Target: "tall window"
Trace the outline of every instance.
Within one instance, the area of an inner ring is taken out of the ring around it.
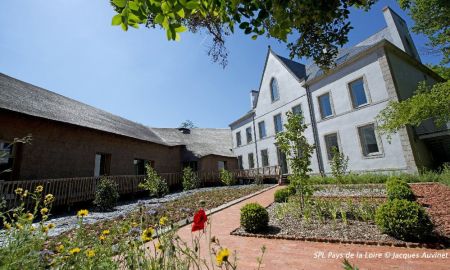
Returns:
[[[277,80],[274,77],[271,81],[271,98],[272,102],[279,100],[279,92]]]
[[[110,172],[110,167],[111,155],[109,154],[104,154],[98,153],[95,155],[95,159],[94,176],[96,177],[104,175],[108,175]]]
[[[239,169],[243,169],[243,158],[241,154],[239,157],[238,155],[238,165]]]
[[[253,153],[249,153],[248,156],[248,162],[250,170],[252,167],[253,169],[255,165],[254,162],[254,157]]]
[[[259,137],[261,139],[266,137],[266,134],[265,123],[266,122],[262,121],[258,123]]]
[[[363,155],[366,156],[375,155],[380,153],[380,151],[375,133],[375,129],[374,124],[368,124],[370,125],[363,126],[358,128],[358,132],[359,134]]]
[[[146,163],[146,161],[142,159],[134,159],[134,163],[133,161],[134,167],[135,175],[144,175],[146,171],[145,167]]]
[[[326,135],[324,136],[328,160],[332,160],[333,156],[333,152],[332,150],[334,146],[339,152],[339,149],[337,133],[333,133],[333,134]]]
[[[283,130],[281,114],[278,114],[274,116],[274,121],[275,133],[278,133],[282,131]]]
[[[238,132],[236,134],[236,143],[237,147],[241,146],[242,142],[241,141],[241,134],[242,133]]]
[[[326,94],[319,96],[318,101],[319,99],[319,104],[321,116],[323,118],[325,118],[333,115],[331,104],[330,95],[331,94],[327,93]]]
[[[227,162],[225,161],[218,161],[218,169],[219,171],[223,169],[227,169]]]
[[[246,137],[247,143],[253,142],[252,141],[252,134],[251,127],[247,127],[249,128],[246,128]]]
[[[13,163],[14,159],[13,152],[13,147],[10,143],[2,141],[0,141],[0,180],[9,179],[10,179],[11,175],[10,172],[4,172],[7,170],[13,169]]]
[[[357,108],[368,103],[364,87],[364,83],[363,78],[361,78],[349,83],[349,87],[351,95],[352,102],[353,108]]]
[[[269,166],[269,163],[268,150],[266,149],[262,150],[261,151],[261,156],[262,166],[265,167]]]
[[[292,112],[297,115],[302,115],[302,111],[300,103],[299,105],[297,105],[292,108]]]

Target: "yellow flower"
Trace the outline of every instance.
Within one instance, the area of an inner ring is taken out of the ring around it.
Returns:
[[[43,226],[41,229],[41,230],[43,233],[47,233],[49,229],[47,226]]]
[[[138,223],[136,222],[132,222],[131,225],[133,227],[137,227],[138,225]]]
[[[95,256],[95,251],[91,249],[88,249],[86,252],[86,256],[89,258],[91,258]]]
[[[50,223],[47,225],[48,229],[53,229],[55,226],[55,224],[51,223]]]
[[[12,229],[11,228],[11,224],[7,222],[4,222],[3,224],[5,229],[8,230]]]
[[[218,265],[221,266],[223,262],[227,262],[230,255],[230,253],[228,249],[226,248],[219,250],[219,251],[216,256],[216,260]]]
[[[40,185],[36,187],[35,192],[40,193],[43,191],[43,187],[44,186]]]
[[[163,247],[159,241],[157,244],[156,242],[155,248],[160,251],[163,251]]]
[[[23,188],[17,188],[16,187],[15,192],[17,195],[21,195],[23,192]]]
[[[64,245],[61,244],[59,245],[55,248],[56,252],[61,253],[63,252],[65,248]]]
[[[41,209],[40,212],[42,216],[46,215],[48,212],[49,211],[48,208],[45,207]]]
[[[25,190],[22,195],[22,197],[25,197],[23,198],[27,197],[28,193],[28,190]]]
[[[110,234],[110,230],[103,230],[102,234],[105,235],[109,235]]]
[[[148,228],[144,230],[141,236],[142,241],[147,242],[152,240],[153,239],[152,237],[154,233],[155,232],[153,228]]]
[[[98,238],[102,241],[106,240],[106,236],[102,235]]]
[[[77,254],[81,251],[80,248],[77,247],[72,249],[69,251],[70,254],[73,255]]]
[[[54,196],[52,194],[48,194],[45,196],[44,203],[46,205],[47,205],[53,202],[54,200]]]
[[[164,216],[160,218],[159,223],[160,225],[164,225],[168,222],[168,218],[165,216]]]
[[[17,229],[22,230],[23,229],[23,225],[19,224],[21,223],[16,223],[16,225]]]
[[[85,209],[81,209],[83,210],[79,210],[77,213],[77,216],[80,217],[86,217],[88,215],[89,211]]]
[[[34,232],[36,230],[35,226],[32,225],[30,228],[30,231]]]
[[[28,221],[32,221],[34,218],[33,214],[29,213],[27,213],[25,217]]]

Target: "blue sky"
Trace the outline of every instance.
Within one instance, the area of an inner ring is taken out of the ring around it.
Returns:
[[[30,0],[14,1],[3,1],[0,13],[0,72],[143,124],[158,127],[177,127],[183,120],[190,119],[199,127],[225,127],[250,109],[249,90],[258,88],[268,44],[280,55],[289,56],[284,44],[263,37],[255,41],[240,33],[228,38],[229,64],[225,69],[212,62],[206,54],[208,40],[205,35],[184,33],[181,42],[168,42],[163,31],[143,27],[124,32],[118,27],[110,26],[111,18],[114,14],[108,0],[99,1],[85,0],[50,0],[44,1]],[[381,9],[388,4],[406,20],[409,26],[413,25],[412,20],[400,9],[395,1],[380,1],[368,12],[353,10],[350,18],[354,28],[351,32],[347,46],[357,43],[385,26]],[[427,41],[425,37],[412,34],[419,52]],[[439,63],[439,58],[421,55],[424,63]]]

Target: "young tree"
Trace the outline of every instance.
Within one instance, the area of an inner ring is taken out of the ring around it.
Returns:
[[[253,39],[263,35],[276,39],[287,44],[291,57],[312,57],[316,63],[324,67],[330,66],[333,58],[337,55],[338,47],[342,47],[348,40],[348,33],[352,27],[348,19],[351,7],[368,10],[376,0],[354,0],[280,1],[264,0],[260,1],[236,0],[230,1],[212,0],[110,0],[117,14],[112,18],[112,25],[119,25],[126,31],[129,26],[137,28],[140,24],[151,28],[160,27],[164,29],[169,40],[180,40],[180,33],[188,30],[194,33],[204,31],[212,37],[213,43],[208,52],[214,61],[226,66],[228,53],[225,46],[225,38],[238,28]]]
[[[311,195],[312,191],[308,184],[309,172],[313,171],[310,169],[311,161],[311,157],[314,150],[314,146],[308,143],[307,139],[304,134],[307,127],[304,123],[302,115],[295,114],[290,111],[286,113],[287,117],[287,122],[284,126],[286,130],[276,134],[276,144],[282,152],[286,154],[292,173],[289,177],[289,181],[294,185],[298,193],[301,197],[301,204],[302,210],[308,196]]]
[[[189,120],[185,120],[187,121],[182,122],[179,127],[182,128],[187,128],[191,129],[192,128],[196,128],[195,123],[194,125],[193,121]]]
[[[349,158],[339,151],[337,147],[332,147],[331,152],[332,150],[332,159],[330,163],[331,168],[333,177],[335,177],[338,183],[341,184],[344,176],[346,172],[347,171]]]

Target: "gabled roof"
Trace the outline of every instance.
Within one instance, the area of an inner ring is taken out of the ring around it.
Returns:
[[[300,81],[304,79],[306,76],[306,72],[305,65],[281,56],[277,54],[274,54],[285,66],[290,72],[294,74],[296,78]]]
[[[197,128],[190,129],[190,133],[184,133],[180,130],[176,128],[149,128],[154,132],[164,139],[167,144],[172,145],[185,145],[187,150],[192,153],[192,155],[198,158],[209,155],[216,155],[221,156],[234,157],[232,150],[232,137],[230,129]]]
[[[75,125],[142,140],[160,144],[165,144],[161,138],[145,126],[120,117],[99,109],[55,93],[8,76],[4,74],[0,73],[0,108],[37,117]]]

